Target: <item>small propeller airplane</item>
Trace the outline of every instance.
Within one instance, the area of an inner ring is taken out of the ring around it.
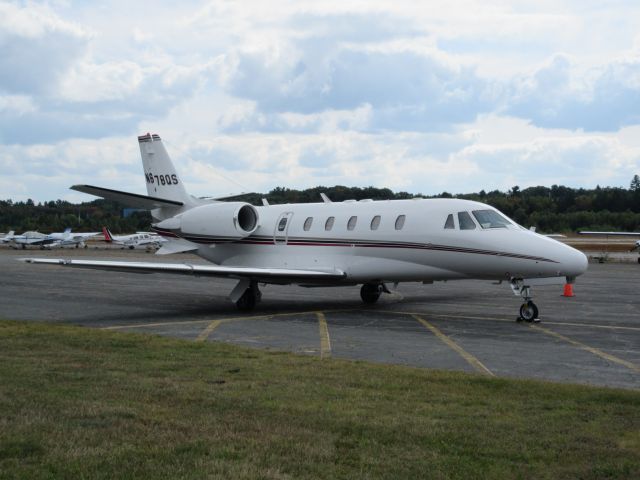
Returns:
[[[2,237],[0,239],[0,243],[8,243],[12,241],[15,236],[15,231],[11,230]]]
[[[67,228],[64,232],[55,232],[47,235],[39,232],[32,231],[26,232],[21,235],[15,235],[13,231],[10,232],[2,239],[3,243],[9,242],[24,249],[28,246],[38,246],[41,248],[50,248],[66,246],[85,247],[85,241],[90,238],[99,234],[99,232],[81,233],[72,233],[71,228]]]
[[[99,232],[92,232],[82,233],[72,232],[72,228],[67,228],[63,233],[52,233],[46,236],[46,241],[50,243],[44,245],[49,247],[74,246],[77,248],[82,248],[86,247],[86,240],[92,237],[99,235]]]
[[[107,227],[103,227],[102,231],[105,239],[105,242],[120,245],[124,248],[133,249],[138,246],[153,247],[159,247],[162,243],[167,242],[167,240],[154,232],[136,232],[135,234],[125,235],[113,235]]]
[[[421,199],[378,201],[369,200],[332,202],[323,194],[321,203],[253,206],[249,203],[212,198],[201,199],[188,194],[158,134],[138,136],[148,196],[88,185],[74,185],[71,189],[116,201],[131,207],[151,210],[154,231],[171,240],[161,247],[157,254],[192,252],[209,261],[209,265],[69,259],[29,258],[21,260],[29,263],[141,273],[169,273],[187,275],[225,277],[238,280],[229,297],[242,310],[252,310],[261,299],[259,284],[296,284],[304,287],[361,285],[360,296],[364,303],[373,304],[389,289],[387,284],[472,279],[507,281],[515,294],[523,298],[518,320],[535,321],[539,320],[539,310],[532,298],[531,286],[571,283],[587,270],[587,258],[583,253],[558,241],[525,229],[488,204],[460,199]]]

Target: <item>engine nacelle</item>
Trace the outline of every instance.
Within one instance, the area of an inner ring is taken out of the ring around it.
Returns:
[[[181,237],[196,236],[203,236],[217,238],[221,240],[243,238],[252,234],[259,227],[259,218],[257,209],[248,203],[240,202],[218,202],[193,208],[175,217],[160,222],[157,227],[175,232]]]

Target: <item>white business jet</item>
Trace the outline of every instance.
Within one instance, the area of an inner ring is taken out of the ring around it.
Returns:
[[[160,236],[154,232],[136,232],[135,234],[125,235],[113,235],[107,227],[103,227],[103,233],[105,240],[105,242],[120,245],[124,248],[133,249],[138,246],[151,247],[158,247],[167,240]]]
[[[322,203],[254,206],[244,202],[225,202],[214,199],[199,199],[188,194],[158,135],[146,134],[138,138],[141,151],[148,196],[87,185],[77,185],[70,188],[151,211],[154,230],[171,240],[159,250],[159,254],[191,251],[209,261],[212,265],[194,265],[182,263],[164,263],[31,258],[22,260],[31,263],[146,273],[156,272],[233,278],[239,281],[229,296],[241,310],[252,310],[260,299],[259,284],[296,284],[307,287],[361,285],[361,299],[368,304],[376,303],[382,292],[388,292],[387,284],[464,279],[507,280],[515,294],[523,298],[519,319],[533,321],[538,318],[538,307],[532,302],[531,287],[537,285],[571,283],[587,270],[587,259],[584,254],[566,245],[523,228],[489,205],[461,199],[424,199],[381,201],[362,200],[333,203],[324,195]]]

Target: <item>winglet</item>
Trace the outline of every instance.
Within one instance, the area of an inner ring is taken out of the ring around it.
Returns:
[[[326,194],[321,192],[320,195],[324,203],[332,203],[332,202]]]

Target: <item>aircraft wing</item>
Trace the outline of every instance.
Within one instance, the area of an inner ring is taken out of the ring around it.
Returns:
[[[627,236],[640,237],[640,232],[616,232],[594,231],[580,231],[579,234],[584,235],[590,235],[613,236]]]
[[[183,206],[182,202],[165,199],[126,192],[88,185],[73,185],[71,189],[121,203],[131,207],[145,209],[152,209],[164,207],[170,207]]]
[[[76,268],[106,270],[136,273],[164,273],[203,276],[225,277],[238,279],[247,278],[268,283],[283,283],[316,281],[327,282],[338,281],[345,278],[344,272],[337,270],[307,270],[276,268],[238,267],[214,265],[198,265],[175,263],[138,262],[116,261],[86,260],[75,260],[40,258],[22,258],[18,260],[28,263],[54,265]]]
[[[102,232],[89,232],[85,233],[71,233],[69,238],[75,241],[81,241],[87,238],[89,238],[102,234]]]

